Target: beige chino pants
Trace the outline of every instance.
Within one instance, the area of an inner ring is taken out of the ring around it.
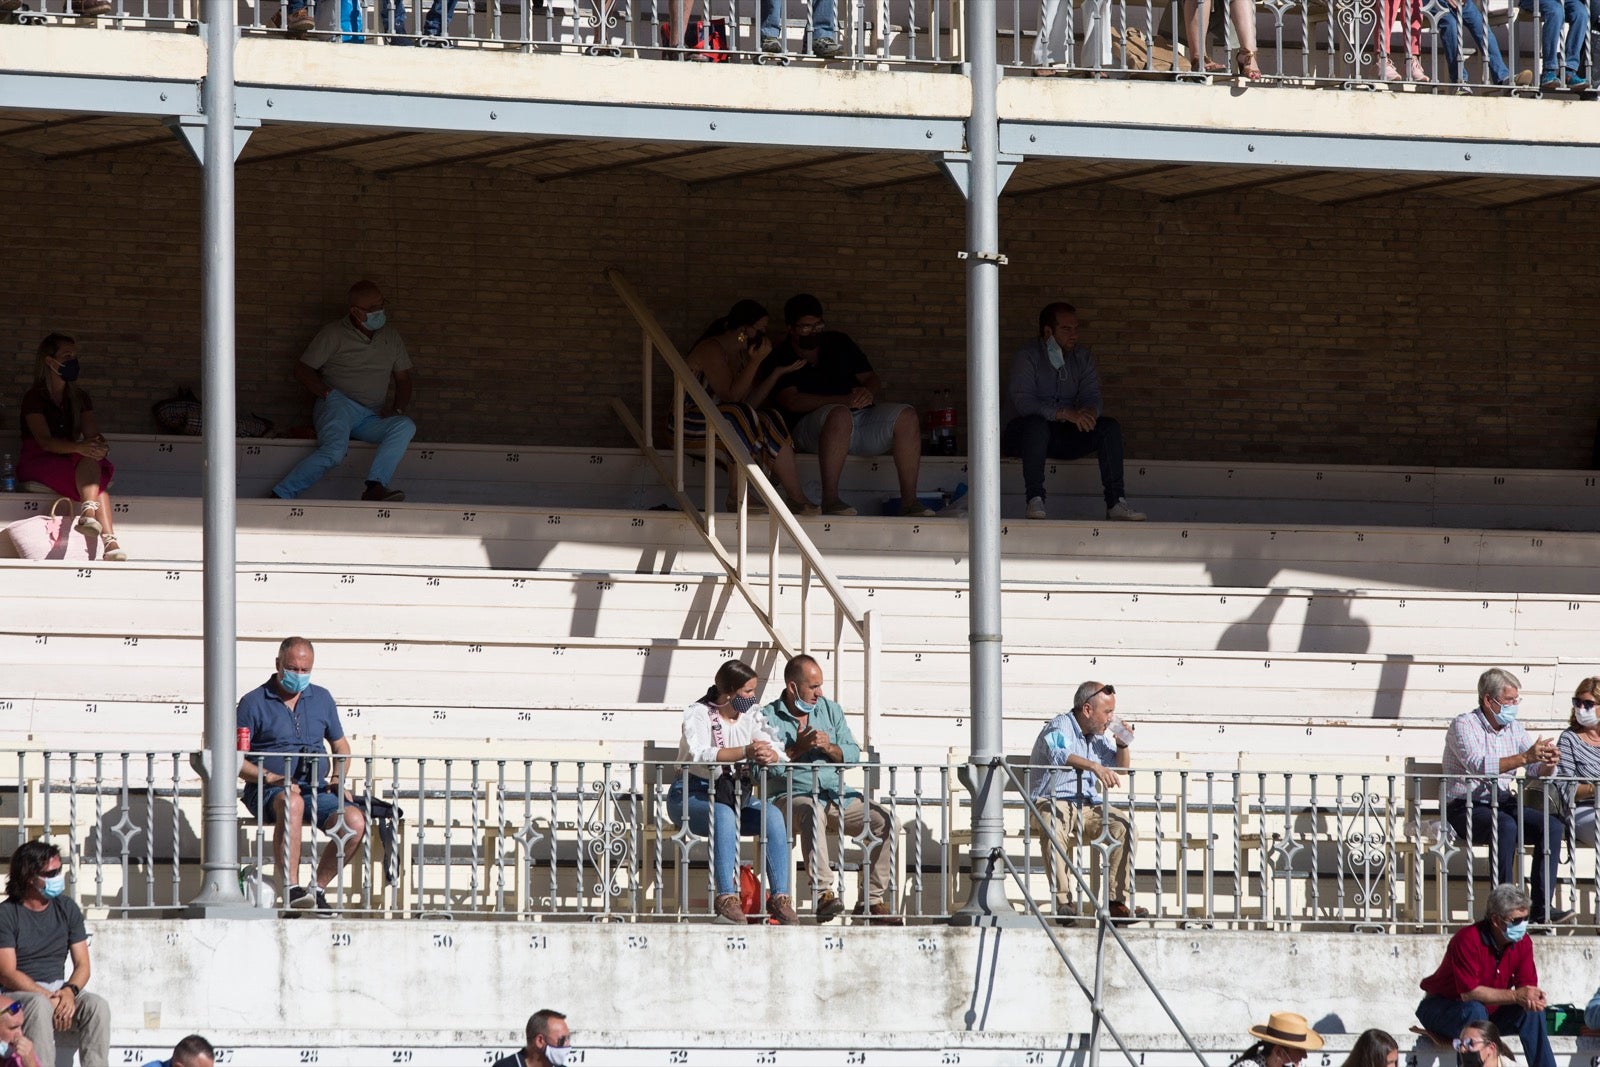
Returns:
[[[1137,843],[1137,831],[1127,816],[1112,809],[1107,817],[1100,805],[1080,805],[1067,801],[1045,798],[1035,802],[1046,825],[1067,854],[1080,845],[1094,845],[1103,835],[1110,840],[1109,867],[1110,899],[1132,905],[1134,893],[1134,855]],[[1052,885],[1058,913],[1072,908],[1076,885],[1062,853],[1051,848]],[[1099,866],[1103,853],[1097,848],[1092,854],[1092,866]]]
[[[893,822],[888,812],[877,804],[870,805],[858,798],[843,804],[806,796],[793,796],[792,801],[792,820],[812,884],[818,892],[837,891],[835,874],[829,854],[828,842],[842,833],[847,841],[863,834],[870,820],[872,843],[869,851],[868,904],[884,903],[891,886],[897,852]],[[782,807],[787,813],[791,809],[784,803]]]

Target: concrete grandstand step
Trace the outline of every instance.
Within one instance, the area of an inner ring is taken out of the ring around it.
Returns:
[[[1600,535],[1578,533],[1529,534],[1504,531],[1214,525],[1011,523],[1002,528],[1005,575],[1011,581],[1122,583],[1233,587],[1429,588],[1442,590],[1600,595]],[[496,506],[462,508],[446,505],[239,501],[237,554],[241,562],[360,563],[439,569],[491,568],[710,574],[719,568],[685,517],[673,511],[541,510]],[[861,518],[802,520],[808,533],[837,575],[958,580],[967,578],[967,524],[949,519],[914,520]],[[200,501],[134,498],[118,501],[119,530],[130,553],[144,560],[195,561],[201,557]],[[17,495],[0,500],[0,524],[48,510],[49,498]],[[748,533],[753,565],[764,565],[767,522],[756,520]],[[731,516],[720,516],[716,528],[727,544],[736,536]],[[798,572],[793,552],[780,555],[779,574]]]
[[[1600,530],[1600,486],[1594,472],[1576,471],[1209,462],[1133,459],[1127,465],[1127,494],[1157,520],[1169,522],[1232,522]],[[415,501],[533,506],[646,508],[669,500],[648,464],[633,450],[415,442],[393,479]],[[119,489],[133,495],[201,496],[204,446],[198,438],[144,435],[112,435]],[[261,496],[315,445],[310,441],[276,438],[237,440],[235,447],[241,496]],[[1097,463],[1093,458],[1047,465],[1047,487],[1055,517],[1096,520],[1104,515]],[[888,458],[853,458],[847,463],[840,489],[871,515],[899,496],[893,464]],[[360,495],[373,446],[352,442],[348,457],[305,496],[313,499],[354,499]],[[920,489],[936,497],[970,481],[966,456],[922,458]],[[1003,515],[1020,519],[1025,506],[1018,460],[1002,462]],[[801,475],[813,499],[820,493],[813,456],[799,457]],[[704,465],[696,462],[685,468],[690,485],[699,487]]]

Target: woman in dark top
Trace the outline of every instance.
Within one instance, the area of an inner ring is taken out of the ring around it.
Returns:
[[[113,509],[108,491],[115,470],[107,458],[109,446],[97,426],[89,394],[76,385],[80,367],[74,338],[53,332],[39,344],[34,384],[21,400],[21,446],[17,472],[18,480],[43,484],[53,492],[80,503],[76,526],[80,532],[101,536],[104,560],[125,561],[126,553],[119,545],[113,529]]]

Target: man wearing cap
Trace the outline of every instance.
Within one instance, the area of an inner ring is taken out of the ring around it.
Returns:
[[[1304,1016],[1293,1012],[1273,1012],[1264,1026],[1252,1026],[1247,1032],[1258,1040],[1232,1065],[1256,1064],[1262,1067],[1284,1067],[1301,1062],[1305,1057],[1306,1052],[1321,1049],[1324,1043],[1323,1037],[1312,1029]]]
[[[839,497],[839,482],[846,455],[875,456],[892,452],[899,482],[900,516],[925,517],[933,513],[917,499],[921,446],[919,418],[912,405],[881,401],[885,386],[862,351],[847,334],[826,329],[821,301],[811,294],[798,294],[784,305],[789,337],[768,356],[757,375],[762,379],[801,359],[805,365],[781,377],[772,388],[771,399],[786,419],[796,451],[818,455],[823,515],[852,516],[858,513]]]
[[[1426,995],[1415,1011],[1424,1028],[1441,1038],[1452,1039],[1469,1023],[1488,1019],[1503,1032],[1515,1032],[1520,1036],[1527,1067],[1556,1067],[1545,1026],[1546,996],[1539,987],[1532,943],[1526,938],[1533,899],[1519,885],[1500,884],[1490,892],[1483,919],[1454,933],[1439,968],[1419,984]]]
[[[302,637],[289,637],[281,643],[273,677],[241,697],[236,714],[240,748],[252,754],[239,762],[239,776],[245,784],[241,800],[255,819],[274,822],[274,849],[283,896],[288,909],[332,914],[324,892],[342,866],[354,856],[366,830],[365,816],[344,787],[351,748],[340,722],[335,702],[329,691],[310,682],[315,657],[312,643]],[[302,828],[308,819],[330,835],[309,890],[298,883]],[[333,758],[328,758],[325,742],[331,747]]]
[[[1070,926],[1076,919],[1073,891],[1075,881],[1067,862],[1071,850],[1086,843],[1096,847],[1093,862],[1099,863],[1101,842],[1109,839],[1109,914],[1120,924],[1133,924],[1148,916],[1146,908],[1134,907],[1134,868],[1137,833],[1129,815],[1109,808],[1105,791],[1120,785],[1119,771],[1130,767],[1133,731],[1116,718],[1115,686],[1087,680],[1076,689],[1072,711],[1057,716],[1042,728],[1030,756],[1030,796],[1056,843],[1051,852],[1057,923]]]
[[[498,1060],[492,1067],[562,1067],[567,1063],[571,1048],[570,1031],[564,1015],[549,1008],[534,1013],[527,1022],[525,1047]]]

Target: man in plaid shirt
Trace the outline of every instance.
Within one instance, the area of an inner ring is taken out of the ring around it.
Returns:
[[[1471,843],[1489,845],[1497,884],[1512,883],[1520,829],[1522,840],[1534,848],[1531,923],[1566,922],[1575,914],[1569,910],[1549,911],[1550,895],[1556,885],[1562,825],[1559,813],[1537,804],[1524,805],[1519,813],[1519,798],[1513,787],[1517,769],[1524,767],[1529,778],[1553,774],[1560,759],[1555,741],[1547,738],[1531,739],[1517,718],[1521,705],[1519,685],[1513,674],[1498,668],[1485,671],[1478,680],[1478,707],[1455,718],[1447,735],[1444,756],[1446,820],[1453,830]]]

